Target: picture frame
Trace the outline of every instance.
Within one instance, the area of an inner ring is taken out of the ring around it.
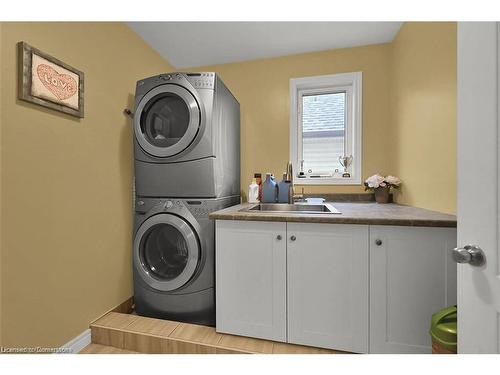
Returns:
[[[80,118],[84,118],[84,73],[77,69],[42,51],[34,47],[23,41],[18,43],[18,99],[32,103],[73,116]]]

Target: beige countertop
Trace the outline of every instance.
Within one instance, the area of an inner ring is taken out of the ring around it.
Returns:
[[[286,222],[334,223],[343,224],[391,225],[408,226],[439,227],[456,227],[456,216],[419,208],[391,203],[385,204],[379,204],[372,202],[329,202],[342,213],[340,214],[304,214],[280,212],[249,212],[244,210],[256,204],[245,203],[214,212],[209,215],[210,219],[221,220],[277,221]]]

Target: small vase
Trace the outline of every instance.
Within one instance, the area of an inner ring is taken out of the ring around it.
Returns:
[[[387,187],[379,187],[374,189],[375,201],[378,203],[388,203],[389,201],[389,197],[390,187],[386,186]]]

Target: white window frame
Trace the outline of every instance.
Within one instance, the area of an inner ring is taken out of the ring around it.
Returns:
[[[290,79],[290,157],[293,167],[293,183],[299,185],[361,185],[362,163],[362,72],[347,73]],[[350,177],[315,177],[297,178],[300,170],[300,160],[302,156],[302,97],[306,95],[326,93],[333,93],[335,92],[346,92],[346,111],[345,132],[346,136],[345,155],[353,155],[353,162],[349,169]]]

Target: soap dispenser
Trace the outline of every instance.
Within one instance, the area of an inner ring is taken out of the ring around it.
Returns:
[[[289,195],[290,191],[291,183],[287,176],[287,172],[284,172],[282,181],[278,183],[278,202],[281,203],[289,203]]]
[[[278,187],[271,173],[266,173],[266,179],[264,182],[263,186],[262,201],[265,203],[275,203],[277,202],[278,194]]]
[[[248,201],[250,203],[258,203],[259,201],[258,196],[259,198],[259,186],[257,183],[257,182],[256,178],[253,178],[252,182],[249,186]]]

